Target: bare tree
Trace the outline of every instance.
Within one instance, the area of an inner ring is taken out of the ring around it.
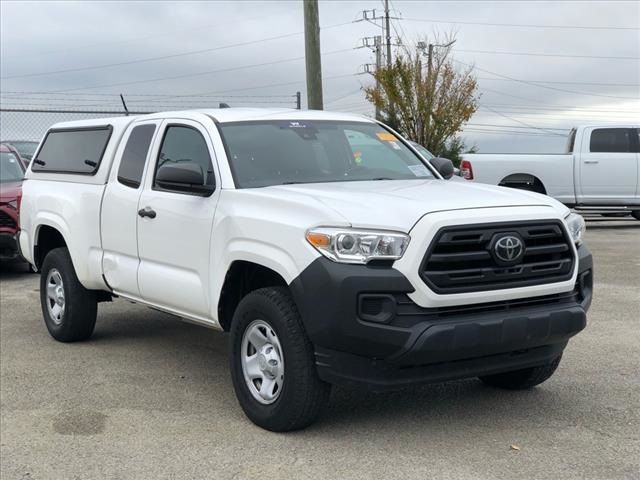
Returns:
[[[456,140],[457,134],[478,108],[479,95],[476,79],[473,75],[473,67],[462,69],[457,68],[450,56],[453,37],[449,36],[442,42],[437,39],[432,43],[446,43],[450,45],[442,47],[430,48],[431,55],[425,55],[423,50],[418,49],[414,55],[408,50],[397,56],[393,65],[389,68],[381,68],[373,74],[380,87],[371,86],[364,89],[367,100],[380,109],[384,121],[411,139],[423,145],[436,154],[446,150],[451,141]],[[464,143],[458,140],[456,144],[464,147]],[[428,45],[427,39],[419,44]]]

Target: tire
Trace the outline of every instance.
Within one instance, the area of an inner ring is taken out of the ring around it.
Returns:
[[[97,300],[95,292],[86,289],[79,283],[67,248],[56,248],[49,252],[42,263],[40,283],[40,294],[42,311],[45,324],[51,336],[55,339],[62,342],[74,342],[88,339],[92,334],[95,326],[97,311]]]
[[[234,314],[230,331],[231,340],[230,361],[232,379],[236,395],[242,409],[251,421],[264,429],[276,432],[283,432],[305,428],[315,421],[328,401],[331,386],[319,379],[315,366],[314,349],[305,332],[296,306],[287,289],[282,287],[268,287],[252,291],[241,300]],[[269,386],[264,397],[260,394],[263,384]],[[252,364],[249,358],[256,358]],[[259,342],[255,342],[254,338],[259,338]]]
[[[535,180],[532,184],[522,184],[512,187],[514,188],[532,192],[542,194],[546,194],[545,190],[543,186],[539,181]]]
[[[632,215],[635,219],[640,220],[640,210],[636,210],[632,212]]]
[[[546,364],[538,366],[499,374],[478,377],[482,382],[493,387],[512,390],[518,390],[531,388],[540,384],[549,379],[554,373],[559,365],[562,354],[552,361]]]

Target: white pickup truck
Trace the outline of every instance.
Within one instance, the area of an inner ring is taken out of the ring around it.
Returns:
[[[568,138],[566,154],[465,154],[462,159],[461,170],[466,179],[478,182],[523,189],[549,195],[570,207],[601,212],[628,212],[640,220],[640,129],[638,125],[610,125],[606,126],[583,126],[572,129]]]
[[[202,325],[230,332],[229,360],[233,385],[241,407],[254,423],[272,431],[285,431],[304,427],[314,421],[328,399],[330,384],[363,385],[375,390],[474,376],[493,386],[512,389],[533,387],[553,375],[570,337],[583,330],[592,296],[593,270],[591,256],[582,240],[584,221],[551,197],[503,188],[444,180],[438,171],[452,173],[445,160],[430,164],[402,138],[388,127],[361,116],[297,110],[221,109],[82,121],[53,125],[40,144],[24,181],[19,242],[23,255],[41,271],[40,294],[44,323],[55,340],[71,342],[90,338],[96,322],[98,303],[118,297],[149,306]]]

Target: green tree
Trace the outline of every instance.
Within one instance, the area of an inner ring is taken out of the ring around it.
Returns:
[[[467,146],[462,138],[458,136],[453,136],[446,142],[442,150],[432,151],[434,155],[450,159],[457,168],[461,161],[462,153],[477,153],[478,149],[476,145],[467,148]]]
[[[435,154],[442,155],[446,152],[454,161],[465,148],[464,142],[457,137],[463,126],[477,110],[479,97],[477,81],[473,74],[473,67],[462,69],[456,68],[454,61],[450,58],[451,46],[433,48],[431,58],[425,58],[423,51],[419,50],[413,55],[408,52],[398,54],[391,68],[381,68],[373,74],[379,86],[364,87],[366,99],[379,108],[383,121],[410,139],[424,146]],[[434,41],[434,43],[451,43],[452,38],[447,38],[445,42]],[[426,39],[423,45],[428,44]]]

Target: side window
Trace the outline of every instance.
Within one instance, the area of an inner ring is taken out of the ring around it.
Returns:
[[[93,175],[98,169],[107,146],[112,130],[111,126],[98,126],[73,129],[50,130],[47,134],[37,156],[33,161],[32,171],[36,172],[69,173]]]
[[[156,126],[151,124],[137,126],[133,128],[125,146],[118,172],[118,181],[127,186],[137,189],[140,185],[148,152]]]
[[[622,128],[604,128],[592,130],[590,142],[590,152],[628,153],[632,151],[631,146],[631,130]]]
[[[573,153],[575,145],[576,131],[574,127],[570,132],[567,142],[566,150],[564,151],[569,154]]]
[[[156,176],[158,171],[162,166],[172,164],[189,165],[200,170],[205,178],[205,185],[210,186],[214,186],[215,180],[212,163],[207,145],[205,139],[197,129],[186,126],[171,125],[167,127],[161,147],[156,168]],[[156,182],[154,177],[154,188],[159,188]]]

